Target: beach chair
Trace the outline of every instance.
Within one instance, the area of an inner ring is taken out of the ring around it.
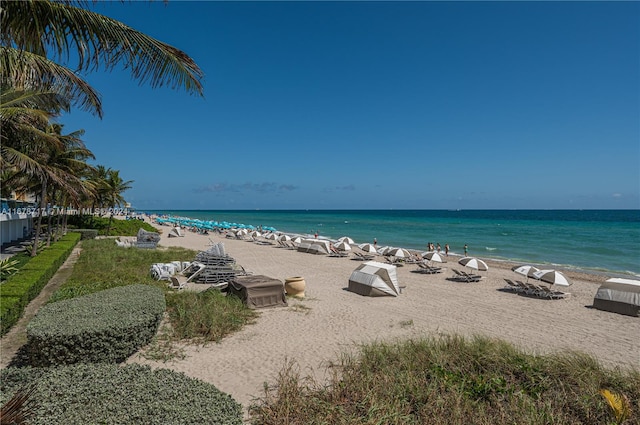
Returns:
[[[369,261],[374,259],[375,257],[374,255],[370,254],[365,254],[357,252],[354,252],[355,257],[353,259],[364,261]]]
[[[524,293],[527,295],[536,296],[534,297],[544,298],[546,297],[543,292],[544,291],[541,286],[532,283],[519,281],[515,282],[520,285],[524,288],[523,294]]]
[[[503,289],[517,293],[522,292],[526,289],[525,288],[519,284],[509,279],[504,278],[506,279],[504,279],[507,284]]]
[[[423,262],[421,263],[416,263],[418,267],[417,271],[420,273],[431,274],[441,273],[442,269],[438,267],[433,267]]]
[[[467,282],[478,282],[483,278],[479,275],[469,274],[463,271],[460,271],[456,269],[451,269],[454,273],[453,280]]]
[[[345,251],[340,251],[335,248],[331,248],[331,252],[328,255],[328,256],[333,257],[339,257],[341,258],[348,257],[348,253],[344,252]]]
[[[183,276],[180,277],[176,275],[174,276],[170,276],[169,281],[169,288],[174,289],[180,290],[185,288],[187,283],[187,279]]]
[[[460,273],[467,278],[467,282],[479,282],[482,278],[482,276],[480,275],[469,273],[462,271]]]
[[[561,299],[565,298],[570,294],[560,291],[551,290],[550,288],[541,285],[540,287],[541,291],[541,295],[547,298],[552,299]]]

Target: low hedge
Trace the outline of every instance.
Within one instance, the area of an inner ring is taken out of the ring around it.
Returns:
[[[6,334],[22,315],[27,304],[37,296],[68,257],[80,239],[80,233],[68,233],[57,242],[31,259],[16,273],[8,278],[0,287],[0,335]]]
[[[136,284],[127,286],[112,288],[72,299],[55,302],[43,306],[27,326],[27,339],[26,350],[29,364],[33,366],[44,366],[83,363],[117,363],[122,362],[141,347],[149,343],[155,335],[166,308],[164,293],[161,289],[147,285]]]
[[[152,369],[147,366],[132,364],[122,366],[106,364],[79,364],[70,366],[60,366],[52,368],[7,368],[0,371],[0,403],[4,404],[19,388],[35,387],[31,400],[35,412],[28,422],[33,425],[46,424],[84,425],[89,424],[147,424],[151,425],[190,424],[242,425],[242,408],[233,398],[210,384],[167,369]]]

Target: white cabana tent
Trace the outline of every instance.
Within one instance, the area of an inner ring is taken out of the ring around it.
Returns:
[[[396,266],[372,261],[364,263],[353,271],[349,279],[348,290],[364,296],[397,296],[401,293],[397,278]]]
[[[174,227],[169,231],[168,236],[169,237],[183,237],[184,235],[180,227]]]
[[[298,252],[305,252],[307,253],[325,255],[331,253],[330,246],[330,241],[326,240],[318,239],[303,239],[298,245]]]
[[[594,298],[593,307],[602,310],[633,316],[640,316],[640,281],[631,279],[611,278],[600,286]]]

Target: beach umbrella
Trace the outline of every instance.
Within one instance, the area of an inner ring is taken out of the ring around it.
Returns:
[[[270,233],[263,237],[268,240],[277,240],[279,236],[274,233]]]
[[[487,271],[489,268],[487,264],[482,260],[478,259],[474,257],[463,257],[457,262],[460,264],[467,267],[480,271]]]
[[[570,286],[571,282],[560,272],[552,269],[546,270],[541,270],[533,274],[533,277],[544,282],[549,283],[552,285],[565,286]]]
[[[511,270],[516,273],[528,277],[526,278],[532,277],[533,279],[535,273],[541,270],[533,266],[529,265],[523,265],[521,266],[515,267]]]
[[[446,262],[444,258],[439,254],[441,253],[433,252],[423,252],[421,256],[425,259],[431,261],[443,263]]]
[[[335,248],[341,251],[349,251],[352,249],[350,245],[350,244],[343,240],[343,241],[338,242],[335,246]]]
[[[257,231],[254,231],[250,233],[251,236],[255,238],[263,236],[262,235],[261,233]]]
[[[365,252],[370,253],[377,254],[377,250],[375,246],[373,244],[369,243],[366,243],[358,245],[361,250]]]
[[[291,241],[292,239],[289,235],[283,234],[284,235],[280,235],[278,238],[279,241],[286,242]]]
[[[339,237],[338,242],[345,242],[350,245],[355,245],[355,241],[351,238],[346,236],[344,236],[340,238]]]
[[[298,236],[292,239],[293,244],[294,243],[297,244],[301,243],[303,239],[301,238],[303,237]]]
[[[388,250],[387,250],[385,254],[385,255],[390,256],[392,256],[400,258],[408,258],[412,256],[412,254],[407,250],[403,248],[392,248]]]

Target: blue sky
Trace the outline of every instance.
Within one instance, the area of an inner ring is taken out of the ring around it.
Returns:
[[[59,119],[68,131],[86,129],[84,139],[100,164],[120,170],[122,177],[135,183],[124,197],[138,209],[539,209],[640,208],[640,2],[187,2],[172,0],[166,6],[163,2],[99,3],[94,9],[188,53],[204,71],[204,99],[179,90],[141,86],[124,70],[91,73],[84,76],[102,95],[104,119],[75,110]]]

